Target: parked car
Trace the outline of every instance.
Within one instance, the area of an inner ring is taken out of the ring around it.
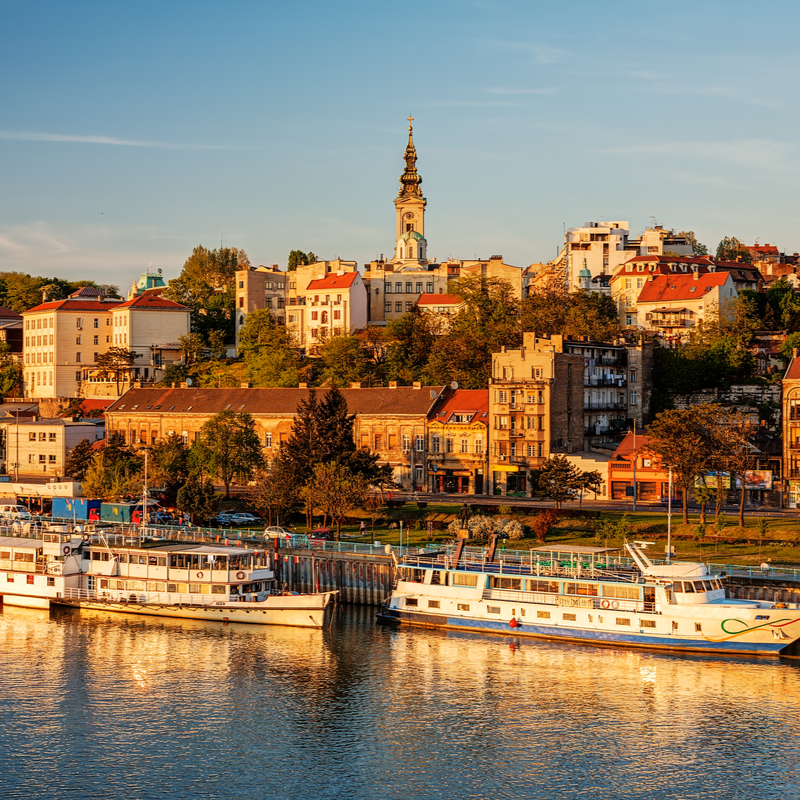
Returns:
[[[279,526],[270,526],[265,529],[264,534],[264,539],[291,539],[293,535],[291,532]]]
[[[230,527],[234,524],[232,521],[232,515],[224,513],[221,513],[214,517],[209,520],[210,526],[215,527]]]
[[[246,512],[241,512],[239,513],[235,513],[231,515],[231,520],[234,525],[247,525],[247,526],[260,524],[264,521],[260,517]]]

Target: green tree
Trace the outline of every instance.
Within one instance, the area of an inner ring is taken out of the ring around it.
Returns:
[[[720,261],[727,261],[732,262],[739,261],[747,263],[752,263],[753,259],[749,248],[742,242],[735,237],[730,237],[726,236],[720,242],[717,247],[716,254],[716,259]]]
[[[677,236],[686,238],[692,247],[692,256],[699,256],[708,255],[708,250],[706,246],[698,242],[694,231],[680,231]]]
[[[316,263],[318,260],[314,253],[310,251],[308,253],[298,250],[293,250],[289,252],[288,261],[288,267],[287,271],[296,271],[297,267]]]
[[[208,345],[211,358],[215,360],[220,360],[226,358],[227,354],[227,349],[225,345],[225,339],[224,332],[220,330],[211,330],[208,334]]]
[[[93,443],[89,440],[84,438],[71,450],[65,464],[65,474],[77,481],[83,481],[92,462],[94,454],[93,448]]]
[[[189,366],[194,364],[201,360],[205,352],[205,347],[203,341],[203,337],[197,333],[190,333],[179,337],[178,342],[180,346],[180,350],[184,358],[185,365]]]
[[[195,444],[197,451],[194,455],[195,463],[201,461],[209,472],[219,477],[225,488],[225,498],[230,496],[230,485],[235,479],[246,481],[250,479],[254,471],[263,465],[263,455],[260,443],[251,414],[245,413],[235,413],[229,410],[223,410],[202,425],[199,439]]]
[[[163,295],[168,299],[181,303],[190,309],[193,331],[200,334],[205,342],[212,330],[222,331],[225,339],[234,339],[235,274],[237,270],[249,268],[250,264],[247,254],[243,250],[227,247],[209,250],[199,244],[186,261],[179,277],[170,281]]]
[[[336,539],[340,539],[342,522],[349,513],[364,502],[368,485],[362,477],[353,473],[346,465],[334,462],[315,464],[310,480],[301,492],[308,504],[318,507],[336,523]]]
[[[207,478],[203,480],[193,473],[177,492],[176,501],[177,508],[183,513],[189,513],[194,524],[207,525],[212,517],[217,513],[220,503],[220,497],[215,491],[212,481]]]
[[[271,352],[267,351],[250,354],[246,357],[247,377],[254,387],[297,387],[300,381],[299,360],[295,353],[285,350]]]
[[[592,292],[566,292],[562,287],[535,288],[520,302],[520,325],[522,331],[533,332],[542,335],[562,334],[574,337],[590,336],[594,341],[610,341],[619,335],[621,330],[615,301],[610,296]]]
[[[113,346],[104,352],[97,354],[95,361],[100,377],[104,380],[114,379],[116,383],[117,395],[120,395],[120,381],[129,381],[134,362],[140,355],[126,347]]]
[[[794,349],[798,349],[800,353],[800,332],[795,332],[788,335],[780,347],[780,353],[787,359],[792,358]]]
[[[143,488],[143,469],[140,461],[135,459],[121,458],[116,457],[113,451],[104,448],[96,453],[86,471],[82,485],[83,494],[87,497],[111,501],[120,501],[128,498],[140,496]]]
[[[538,497],[551,499],[556,503],[556,508],[560,508],[562,502],[573,497],[580,475],[580,470],[574,465],[562,454],[554,454],[540,468],[533,473],[533,491]]]
[[[273,459],[264,468],[256,474],[252,487],[248,493],[248,501],[267,521],[269,525],[281,525],[287,522],[300,501],[300,488],[295,481],[293,474],[284,467],[278,459]]]
[[[323,380],[334,386],[342,386],[347,387],[352,382],[360,382],[365,378],[367,370],[366,358],[359,338],[355,336],[333,336],[323,347],[320,353],[324,366],[322,374]]]
[[[247,315],[244,325],[240,328],[238,350],[244,357],[248,378],[254,386],[292,387],[298,385],[300,362],[291,332],[284,326],[276,325],[269,309],[260,309]]]
[[[176,434],[172,434],[158,441],[148,448],[149,459],[148,466],[150,485],[162,488],[163,503],[170,506],[175,504],[178,490],[183,486],[189,476],[188,454],[189,450],[182,437]]]
[[[20,393],[22,389],[23,379],[23,370],[21,364],[13,363],[1,368],[0,369],[0,396],[14,396]]]
[[[436,337],[431,316],[424,313],[415,305],[410,312],[387,324],[386,367],[386,374],[389,379],[408,384],[424,379],[425,372]]]

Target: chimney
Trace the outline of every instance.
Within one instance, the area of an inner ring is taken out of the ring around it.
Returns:
[[[350,384],[350,388],[353,389],[358,389],[362,388],[361,383],[362,382],[351,382]]]
[[[302,389],[307,389],[308,387],[307,383],[306,382],[303,382],[299,383],[299,388]]]
[[[799,358],[798,357],[798,348],[793,348],[793,356],[792,354],[793,359]]]
[[[413,382],[412,386],[414,390],[419,390],[423,387],[422,386],[421,382]]]
[[[698,271],[694,271],[693,274],[693,278],[695,281],[699,280],[699,273]]]
[[[183,389],[188,388],[188,384],[185,380],[184,382],[180,382],[179,387]]]
[[[251,388],[251,383],[247,382],[244,382],[240,383],[240,388]]]
[[[390,389],[395,389],[398,387],[398,383],[395,381],[390,381],[388,385]]]

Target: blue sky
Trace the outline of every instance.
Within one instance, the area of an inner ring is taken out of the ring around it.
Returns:
[[[195,245],[244,247],[254,264],[283,264],[293,248],[364,262],[393,249],[394,211],[408,116],[412,114],[427,211],[428,254],[438,258],[501,255],[518,266],[553,257],[567,227],[595,219],[628,219],[637,233],[654,219],[668,227],[693,230],[712,249],[723,235],[775,243],[788,252],[800,249],[797,227],[798,125],[797,2],[687,2],[523,2],[438,0],[397,4],[369,2],[50,2],[0,0],[0,268],[75,279],[83,277],[127,286],[150,262],[174,278]]]

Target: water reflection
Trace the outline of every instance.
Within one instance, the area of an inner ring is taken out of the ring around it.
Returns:
[[[373,609],[340,610],[330,631],[233,625],[115,615],[102,612],[40,611],[7,608],[0,616],[0,726],[0,796],[12,798],[185,798],[189,797],[396,798],[690,798],[781,798],[795,795],[800,747],[792,729],[800,703],[800,673],[794,662],[680,656],[466,634],[379,627],[373,623]]]

